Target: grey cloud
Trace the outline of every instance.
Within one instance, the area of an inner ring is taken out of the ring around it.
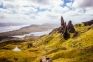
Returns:
[[[93,5],[93,0],[75,0],[73,4],[74,5],[72,6],[77,8],[78,7],[83,8],[88,7],[92,7]]]
[[[49,0],[28,0],[33,2],[35,3],[42,4],[49,4]]]

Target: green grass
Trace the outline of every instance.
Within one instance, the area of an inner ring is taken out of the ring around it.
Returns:
[[[78,35],[75,37],[74,38],[72,37],[67,40],[64,39],[62,35],[63,34],[61,34],[57,32],[53,32],[52,34],[43,36],[40,38],[34,41],[26,40],[24,41],[26,42],[23,42],[15,44],[16,43],[12,44],[10,43],[8,44],[4,43],[6,44],[1,47],[3,48],[0,48],[0,62],[4,62],[3,61],[6,60],[5,62],[10,62],[8,61],[13,62],[41,62],[39,61],[42,56],[46,56],[50,57],[53,61],[54,62],[93,62],[93,27],[89,26],[85,26],[81,25],[83,26],[75,26],[76,30],[78,31]],[[15,52],[11,50],[16,46],[17,44],[22,51],[18,52]],[[31,43],[31,45],[28,49],[28,44],[29,46]],[[72,32],[71,34],[73,35]]]

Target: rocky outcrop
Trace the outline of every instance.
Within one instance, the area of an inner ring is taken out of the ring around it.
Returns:
[[[72,21],[69,21],[67,26],[68,32],[73,33],[75,33],[75,29],[72,23]]]
[[[66,25],[62,16],[61,17],[61,27],[64,28],[65,28]]]
[[[65,21],[64,23],[64,20],[62,16],[61,17],[61,25],[58,29],[59,32],[62,33],[64,38],[67,39],[70,37],[70,33],[75,33],[76,32],[74,27],[71,20],[70,22],[69,20],[68,24],[67,26]]]
[[[61,17],[61,23],[60,32],[63,33],[64,33],[67,28],[67,31],[70,33],[74,33],[75,31],[75,29],[72,23],[72,21],[69,21],[67,26],[65,21],[64,23],[64,20],[62,16]]]
[[[62,16],[61,17],[61,23],[60,32],[64,33],[66,26],[66,22],[64,22],[64,20]]]
[[[55,29],[50,33],[48,34],[51,34],[57,32],[61,33],[63,36],[65,40],[66,38],[66,40],[70,38],[70,33],[74,33],[73,34],[72,38],[74,35],[76,37],[78,33],[77,31],[76,33],[73,23],[72,25],[72,21],[69,21],[67,25],[62,16],[61,17],[61,22],[60,27]]]
[[[66,27],[63,34],[64,39],[68,40],[66,39],[70,38],[70,35],[67,29],[67,27]]]
[[[83,23],[85,26],[90,25],[92,25],[93,24],[93,20],[89,20],[91,21],[83,22]]]

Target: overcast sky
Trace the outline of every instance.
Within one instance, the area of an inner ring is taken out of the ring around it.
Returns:
[[[93,19],[93,0],[0,0],[0,22],[4,22],[8,23],[6,22],[10,23],[8,22],[15,23],[22,23],[35,24],[50,23],[59,23],[60,21],[60,16],[63,16],[66,22],[67,21],[72,20],[74,24],[75,23],[81,22],[83,21],[87,21]]]

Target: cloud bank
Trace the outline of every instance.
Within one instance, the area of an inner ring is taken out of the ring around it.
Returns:
[[[80,8],[92,7],[93,5],[93,0],[75,0],[75,2],[73,4],[74,7],[82,7]]]
[[[72,20],[75,23],[82,22],[80,21],[85,21],[89,20],[93,18],[93,0],[0,0],[0,22],[4,22],[7,23],[5,22],[20,23],[35,24],[51,23],[60,23],[60,16],[63,16],[66,21]]]

